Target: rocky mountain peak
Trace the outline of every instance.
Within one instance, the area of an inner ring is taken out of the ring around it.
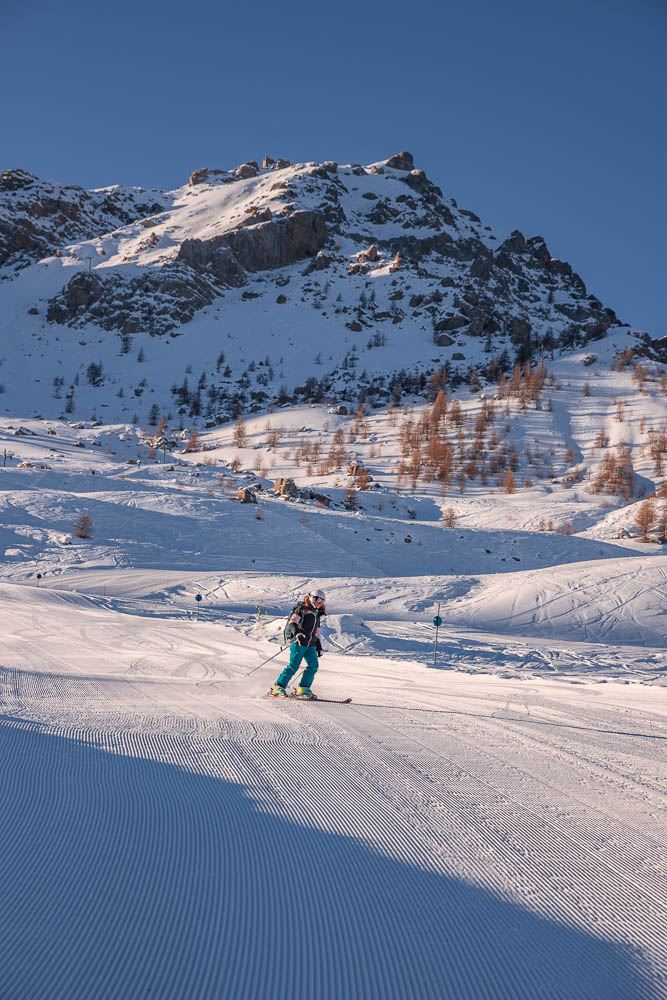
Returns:
[[[438,364],[463,377],[461,360],[484,353],[522,362],[556,349],[571,350],[602,338],[620,323],[613,311],[589,294],[581,277],[565,262],[552,258],[544,237],[496,233],[472,211],[458,207],[404,151],[366,166],[332,161],[296,163],[268,156],[227,169],[205,167],[192,171],[186,184],[170,192],[118,187],[90,191],[46,182],[25,171],[13,168],[0,175],[0,278],[13,278],[38,260],[45,269],[43,302],[33,285],[23,311],[43,315],[51,328],[100,329],[120,338],[125,351],[131,337],[185,336],[197,317],[236,315],[237,303],[244,303],[244,320],[263,328],[308,329],[315,319],[332,347],[332,383],[349,332],[365,337],[372,346],[385,346],[387,376],[398,367],[413,364],[426,372]],[[382,362],[381,352],[374,353],[373,366]],[[646,337],[637,346],[651,351]]]

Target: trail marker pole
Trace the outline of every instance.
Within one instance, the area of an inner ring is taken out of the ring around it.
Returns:
[[[438,610],[436,615],[433,619],[433,623],[436,628],[435,640],[434,655],[434,668],[436,665],[437,654],[438,632],[439,628],[442,623],[442,619],[440,616],[440,610],[441,604],[439,601],[438,606]]]
[[[202,595],[198,593],[195,597],[195,599],[197,603],[197,614],[196,619],[198,622],[199,618],[199,613],[200,603],[202,600]]]
[[[40,584],[39,581],[41,580],[42,576],[42,574],[38,572],[36,575],[37,580],[37,584],[38,588]]]

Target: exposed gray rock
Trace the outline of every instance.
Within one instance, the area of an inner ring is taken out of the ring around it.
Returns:
[[[177,259],[183,261],[199,273],[208,273],[220,284],[237,287],[247,282],[245,271],[256,271],[282,267],[313,255],[323,246],[326,240],[326,226],[320,213],[310,211],[294,212],[285,219],[281,218],[255,224],[248,228],[239,228],[208,240],[186,240],[180,247]]]
[[[320,250],[316,255],[314,259],[314,270],[321,270],[325,269],[329,267],[331,263],[331,258],[327,256]]]
[[[532,330],[532,326],[528,321],[521,317],[513,316],[509,322],[508,327],[510,335],[514,340],[518,340],[526,338],[530,336]]]
[[[249,487],[239,487],[237,491],[237,498],[242,503],[256,504],[257,500],[254,491]]]
[[[359,254],[357,258],[359,262],[376,262],[379,256],[376,244],[371,244],[367,250]]]
[[[246,276],[237,259],[224,241],[224,237],[217,237],[206,241],[195,239],[184,240],[179,249],[177,259],[183,262],[200,274],[209,273],[218,284],[233,287],[238,287],[246,283]]]
[[[459,314],[455,314],[446,317],[435,322],[434,327],[434,331],[438,333],[455,330],[467,325],[468,321],[466,317]]]
[[[314,255],[323,247],[327,236],[326,224],[321,212],[304,210],[294,212],[285,219],[276,219],[256,225],[249,229],[238,229],[214,238],[230,248],[240,265],[247,270],[254,271],[282,267]]]
[[[13,168],[0,173],[0,192],[4,191],[11,192],[23,189],[29,187],[34,183],[38,181],[37,177],[29,172],[20,168]]]
[[[477,278],[484,281],[488,280],[491,274],[493,263],[492,254],[484,255],[479,254],[473,261],[470,268],[470,273],[472,277]]]
[[[387,167],[401,170],[412,171],[414,167],[413,155],[406,151],[393,155],[385,161]]]
[[[466,332],[471,336],[480,336],[484,334],[496,332],[499,328],[499,324],[493,315],[484,311],[483,309],[474,307],[471,311],[469,317],[469,324]]]
[[[249,161],[242,164],[230,171],[231,174],[239,179],[248,179],[257,176],[259,173],[259,167],[256,161]]]
[[[199,168],[191,173],[189,177],[189,185],[192,186],[206,182],[209,177],[209,168]]]
[[[404,178],[403,178],[408,185],[419,194],[424,195],[428,194],[431,189],[431,184],[423,170],[411,170],[409,174]]]
[[[434,342],[437,346],[446,347],[452,346],[455,343],[453,339],[444,333],[434,335]]]
[[[77,186],[63,187],[43,181],[26,171],[15,169],[0,174],[0,267],[8,265],[18,268],[26,266],[33,261],[58,253],[64,245],[104,234],[129,223],[162,211],[163,207],[151,194],[140,189],[115,189],[89,192]]]
[[[314,500],[321,505],[328,507],[331,503],[331,497],[325,494],[323,494],[311,489],[304,489],[300,491],[300,496],[304,499]]]
[[[65,324],[85,311],[102,296],[104,286],[102,281],[95,273],[83,271],[74,275],[66,285],[63,296],[50,301],[47,311],[47,321]]]
[[[508,238],[502,243],[498,249],[505,252],[521,254],[525,252],[526,248],[526,240],[522,233],[518,230],[514,230]]]
[[[219,293],[218,286],[183,263],[172,262],[164,267],[131,279],[117,274],[103,280],[94,273],[80,272],[74,276],[65,288],[48,302],[47,317],[49,321],[76,327],[92,322],[107,330],[115,330],[124,335],[145,332],[155,335],[163,335],[192,320],[197,311],[212,303]]]
[[[274,484],[274,490],[281,496],[285,496],[294,497],[298,496],[298,490],[293,479],[291,478],[279,477]]]

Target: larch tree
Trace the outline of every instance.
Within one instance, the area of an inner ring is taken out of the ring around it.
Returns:
[[[648,542],[648,533],[655,522],[656,516],[655,502],[653,497],[648,497],[640,506],[635,519],[635,524],[639,527],[642,532],[642,542]]]

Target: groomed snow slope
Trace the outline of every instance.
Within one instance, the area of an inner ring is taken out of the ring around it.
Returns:
[[[321,475],[293,459],[300,433],[328,448],[333,434],[352,425],[321,407],[286,409],[248,421],[248,446],[236,448],[231,425],[203,435],[204,451],[149,457],[139,428],[15,419],[0,426],[0,446],[11,453],[0,473],[0,788],[2,1000],[159,1000],[447,998],[454,1000],[653,1000],[667,996],[666,650],[667,557],[655,537],[643,544],[634,521],[639,503],[587,491],[601,453],[593,444],[601,412],[610,435],[614,391],[631,400],[622,429],[634,459],[637,491],[655,485],[641,420],[650,427],[665,411],[658,391],[630,397],[629,376],[600,374],[593,402],[582,402],[579,367],[564,361],[555,409],[512,414],[511,439],[544,452],[553,446],[554,475],[509,495],[475,483],[442,496],[434,483],[396,489],[399,428],[385,412],[371,415],[369,435],[353,443],[379,487],[357,494],[357,509],[345,509],[345,471]],[[327,590],[326,652],[314,686],[321,698],[353,697],[352,705],[267,701],[263,696],[288,657],[278,646],[287,609],[315,583]],[[273,477],[287,476],[332,498],[329,508],[312,499],[280,500],[268,487]],[[584,479],[563,489],[565,447],[570,447]],[[237,486],[259,483],[258,505],[238,503]],[[72,532],[83,512],[93,517],[92,538],[78,539]],[[267,448],[268,419],[282,431],[279,446]],[[444,617],[435,656],[433,615]],[[449,507],[457,520],[449,529],[440,520]],[[472,421],[479,401],[462,399]]]
[[[665,898],[665,710],[654,689],[633,685],[513,681],[430,670],[428,664],[328,653],[318,688],[323,696],[352,693],[353,706],[267,702],[260,698],[276,665],[242,677],[274,649],[219,623],[151,619],[114,612],[97,599],[4,584],[2,696],[2,896],[0,924],[6,957],[3,993],[14,1000],[39,998],[379,997],[654,998],[667,995]]]

